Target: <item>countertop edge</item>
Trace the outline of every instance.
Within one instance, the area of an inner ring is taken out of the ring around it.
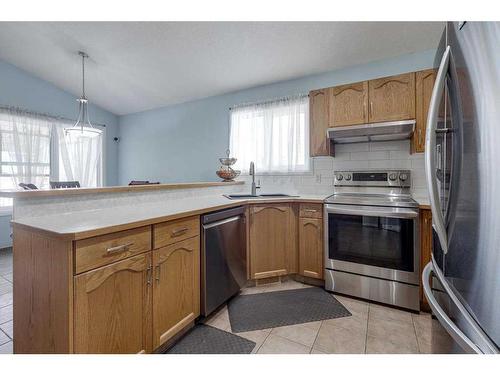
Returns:
[[[234,200],[230,201],[226,204],[219,204],[212,206],[198,209],[183,211],[167,215],[149,218],[144,220],[136,221],[93,229],[76,232],[57,232],[24,223],[21,218],[20,221],[12,220],[11,223],[14,228],[26,229],[42,233],[50,237],[60,238],[58,239],[75,241],[126,230],[143,226],[152,225],[167,221],[171,221],[187,217],[238,206],[243,205],[268,204],[277,203],[323,203],[325,199],[315,198],[307,198],[296,197],[292,198],[286,198],[264,199],[254,200],[250,199],[244,200]]]
[[[237,185],[243,185],[245,181],[232,181],[230,182],[202,182],[178,183],[142,185],[124,186],[114,186],[94,188],[78,188],[58,189],[36,190],[0,190],[0,197],[11,198],[32,198],[58,196],[78,195],[89,194],[99,194],[129,192],[135,192],[161,190],[171,190],[196,188],[217,187]]]

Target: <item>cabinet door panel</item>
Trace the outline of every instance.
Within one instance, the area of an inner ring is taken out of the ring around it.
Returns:
[[[199,314],[199,302],[200,298],[199,291],[199,247],[200,237],[194,237],[153,251],[154,280],[153,295],[153,345],[155,349],[170,339],[196,319]]]
[[[329,89],[329,127],[336,127],[368,123],[368,112],[367,108],[368,104],[368,81],[334,87]]]
[[[369,123],[402,120],[415,118],[415,72],[405,74],[377,79],[369,81],[369,100],[370,104],[369,113]]]
[[[416,152],[425,152],[425,141],[426,125],[429,106],[436,76],[436,72],[433,68],[428,70],[416,72],[416,122],[415,131],[413,137],[413,150]]]
[[[288,273],[287,264],[287,253],[288,249],[291,245],[292,234],[290,230],[291,226],[291,207],[288,205],[268,205],[264,206],[253,206],[251,209],[250,232],[250,258],[251,278],[257,279],[285,275]]]
[[[146,253],[75,276],[75,343],[74,348],[76,353],[142,353],[151,351],[151,300],[150,285],[151,253]]]
[[[323,279],[323,230],[322,226],[323,222],[321,219],[307,218],[300,218],[299,225],[299,248],[300,270],[301,275],[313,278]]]
[[[328,156],[329,152],[326,134],[329,124],[328,115],[329,111],[328,96],[328,89],[322,89],[313,91],[309,92],[310,108],[310,119],[309,123],[310,129],[310,156]]]

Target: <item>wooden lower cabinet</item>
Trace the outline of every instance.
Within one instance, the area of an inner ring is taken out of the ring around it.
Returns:
[[[123,260],[76,276],[74,283],[75,292],[74,339],[74,353],[147,353],[152,351],[151,334],[151,253],[146,253]]]
[[[154,271],[153,290],[153,348],[158,347],[166,342],[195,320],[199,314],[200,293],[199,289],[200,281],[200,238],[197,236],[153,251],[153,267]]]
[[[432,214],[430,209],[420,209],[420,252],[421,250],[420,259],[420,272],[422,272],[424,267],[431,261],[432,247]],[[428,303],[423,291],[422,284],[420,287],[420,300],[421,310],[430,311]]]
[[[312,218],[299,218],[299,273],[304,276],[319,279],[323,279],[323,223],[322,219]]]
[[[289,253],[290,249],[294,249],[296,241],[294,217],[291,204],[270,204],[266,205],[255,205],[250,208],[250,227],[249,229],[250,237],[249,243],[250,247],[250,277],[253,279],[259,279],[278,276],[282,276],[288,274],[289,257],[294,255]]]

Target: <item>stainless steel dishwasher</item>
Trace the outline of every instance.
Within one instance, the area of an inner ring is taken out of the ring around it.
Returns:
[[[201,266],[201,315],[207,316],[239,291],[246,284],[246,237],[245,212],[244,207],[237,207],[204,215],[201,217],[202,231]]]

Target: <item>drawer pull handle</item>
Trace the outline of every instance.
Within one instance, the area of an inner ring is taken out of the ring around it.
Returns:
[[[185,228],[176,229],[172,231],[172,237],[176,237],[181,235],[188,231],[189,228],[187,227],[183,227]]]
[[[115,246],[116,247],[111,247],[106,250],[107,254],[111,254],[123,251],[127,251],[131,245],[132,246],[135,243],[131,242],[126,244]]]
[[[313,209],[303,209],[304,212],[313,212],[311,213],[319,212],[317,210]]]

